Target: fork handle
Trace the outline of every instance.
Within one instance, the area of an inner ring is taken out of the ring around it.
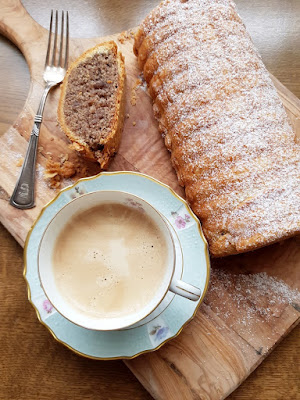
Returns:
[[[38,140],[39,136],[35,133],[39,130],[38,123],[35,122],[30,138],[25,158],[23,164],[21,172],[12,195],[10,199],[10,204],[15,207],[21,209],[28,209],[34,207],[35,177],[35,173],[36,159]]]
[[[50,89],[51,85],[47,84],[45,88],[39,106],[37,115],[35,116],[33,128],[31,134],[21,172],[12,195],[10,199],[10,204],[15,207],[21,209],[27,209],[32,208],[36,205],[34,204],[35,190],[35,172],[36,162],[37,148],[39,136],[40,128],[42,120],[42,115],[46,99]]]

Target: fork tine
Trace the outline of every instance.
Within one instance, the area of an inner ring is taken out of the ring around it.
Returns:
[[[48,41],[47,54],[46,52],[45,68],[48,64],[49,66],[50,54],[51,39],[52,29],[53,12],[53,10],[51,10],[50,25],[49,30]]]
[[[66,41],[65,56],[65,60],[64,67],[66,70],[68,66],[69,50],[69,14],[67,10],[66,15]]]
[[[55,18],[55,30],[54,45],[53,50],[52,61],[51,66],[54,66],[55,64],[56,57],[57,43],[58,26],[58,12],[56,9]]]
[[[62,11],[61,24],[61,30],[60,45],[59,58],[58,67],[59,65],[62,69],[63,68],[62,61],[63,44],[64,27],[64,11]]]

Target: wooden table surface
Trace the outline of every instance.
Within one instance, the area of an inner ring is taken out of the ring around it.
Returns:
[[[121,361],[102,362],[85,359],[76,355],[55,341],[46,329],[38,322],[35,312],[27,300],[27,293],[22,274],[22,249],[0,224],[0,318],[1,322],[0,337],[0,400],[81,399],[150,399],[150,396]],[[269,70],[296,95],[300,97],[300,0],[237,0],[238,9]],[[296,328],[228,399],[235,400],[252,399],[259,400],[300,399],[300,380],[298,355],[300,350],[300,327]],[[85,37],[115,33],[134,26],[159,2],[154,0],[91,0],[82,2],[64,0],[64,9],[70,10],[71,22],[71,36]],[[29,71],[21,53],[7,39],[0,36],[0,136],[10,126],[22,108],[29,88]],[[24,0],[23,3],[31,15],[42,25],[47,27],[51,7],[60,9],[61,0],[49,0],[43,3],[38,0]],[[297,399],[288,394],[298,392]]]

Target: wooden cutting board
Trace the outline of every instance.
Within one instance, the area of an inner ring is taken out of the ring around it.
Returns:
[[[184,330],[179,337],[171,341],[159,350],[126,362],[126,364],[155,399],[202,399],[219,400],[225,398],[255,369],[274,347],[299,321],[300,311],[299,286],[300,238],[294,238],[254,252],[212,261],[212,274],[210,288],[206,298],[195,318]],[[0,0],[1,12],[0,31],[17,45],[23,53],[29,65],[31,77],[30,91],[24,108],[14,124],[0,139],[0,220],[22,246],[30,227],[44,205],[55,195],[55,191],[49,188],[43,177],[45,165],[50,155],[58,161],[66,154],[74,161],[77,157],[68,147],[68,142],[56,123],[56,111],[60,88],[54,89],[50,94],[46,105],[40,138],[37,171],[37,185],[36,208],[24,211],[11,207],[8,202],[20,170],[20,165],[24,155],[43,87],[42,73],[47,41],[47,32],[29,16],[18,0]],[[131,170],[146,173],[168,184],[184,197],[183,189],[179,186],[170,162],[169,154],[165,148],[152,113],[151,100],[144,85],[139,85],[134,89],[140,72],[132,51],[132,40],[129,35],[117,34],[106,38],[77,39],[71,40],[70,49],[71,61],[88,48],[104,40],[114,39],[125,56],[127,79],[126,121],[120,150],[109,170]],[[294,127],[300,137],[300,101],[279,82],[273,78]],[[98,171],[96,166],[89,167],[90,173]]]

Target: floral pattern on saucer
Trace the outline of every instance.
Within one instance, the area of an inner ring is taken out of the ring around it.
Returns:
[[[96,176],[80,180],[75,184],[60,191],[54,199],[44,207],[35,223],[27,236],[24,253],[24,276],[27,282],[29,299],[36,311],[39,319],[48,329],[57,340],[78,354],[95,359],[130,359],[147,352],[155,350],[172,338],[176,337],[182,329],[193,317],[204,298],[208,286],[210,267],[207,245],[198,220],[192,212],[185,201],[166,185],[146,175],[132,172],[114,172],[112,173],[102,173]],[[160,314],[142,325],[134,326],[130,329],[115,331],[93,331],[78,326],[67,320],[52,307],[43,290],[39,279],[37,258],[39,245],[43,234],[47,226],[57,212],[71,200],[85,193],[93,192],[98,190],[119,190],[135,195],[144,199],[160,212],[174,228],[182,250],[182,261],[184,266],[182,279],[200,288],[202,295],[198,302],[194,302],[182,297],[175,295],[172,301]]]
[[[151,341],[154,346],[171,337],[171,332],[169,326],[167,326],[163,318],[159,317],[153,322],[148,324],[147,329],[148,327],[148,333]]]
[[[34,299],[34,302],[38,312],[42,319],[46,320],[49,317],[57,312],[48,299],[44,293],[42,293],[39,297]]]
[[[71,189],[69,193],[69,197],[72,199],[79,197],[87,192],[83,183],[81,185],[77,185],[73,188]]]
[[[193,224],[195,223],[194,219],[193,219],[184,206],[180,206],[176,211],[171,211],[172,222],[173,226],[180,230],[182,230],[188,228]]]

